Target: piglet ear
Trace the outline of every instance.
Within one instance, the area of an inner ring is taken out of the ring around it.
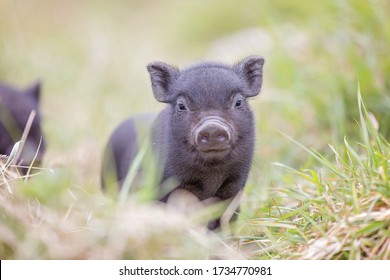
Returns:
[[[236,70],[240,76],[246,83],[250,91],[246,93],[246,97],[250,97],[258,95],[261,89],[262,82],[263,78],[263,71],[264,59],[259,56],[249,56],[234,66]]]
[[[178,69],[167,64],[162,62],[154,62],[147,65],[147,69],[150,75],[153,93],[157,101],[167,103],[170,101],[169,94],[169,89],[172,84],[177,77],[179,73]]]
[[[36,104],[39,104],[41,91],[41,81],[36,81],[25,90],[25,94],[30,98],[36,102]]]

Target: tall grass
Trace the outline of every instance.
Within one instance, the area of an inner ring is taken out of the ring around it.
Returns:
[[[183,259],[236,258],[285,259],[390,259],[390,145],[378,132],[376,121],[366,109],[359,91],[358,102],[360,121],[361,140],[352,144],[346,137],[341,147],[328,145],[333,157],[328,157],[286,136],[315,160],[311,168],[296,169],[276,162],[274,168],[282,168],[285,183],[273,189],[264,205],[257,203],[254,216],[245,218],[245,212],[232,229],[224,223],[221,232],[211,232],[206,229],[207,220],[220,212],[220,204],[203,208],[192,199],[170,206],[146,201],[142,193],[156,187],[149,179],[141,183],[143,187],[136,196],[123,197],[123,192],[114,197],[90,193],[67,181],[66,175],[42,169],[36,178],[26,182],[24,178],[17,176],[11,166],[1,165],[0,190],[1,223],[0,228],[0,258],[5,259],[101,259]],[[250,188],[245,195],[251,196]]]
[[[359,89],[358,95],[359,123],[361,136],[359,142],[351,143],[346,137],[342,146],[338,148],[332,145],[328,145],[333,157],[329,158],[313,149],[307,147],[287,136],[292,141],[317,162],[312,168],[295,169],[277,162],[273,166],[280,167],[293,174],[286,184],[275,189],[271,195],[272,203],[267,212],[263,209],[262,218],[249,220],[243,229],[251,228],[255,232],[254,236],[244,238],[240,236],[243,246],[258,246],[254,256],[261,258],[334,259],[390,259],[390,145],[378,132],[377,120],[365,108]]]

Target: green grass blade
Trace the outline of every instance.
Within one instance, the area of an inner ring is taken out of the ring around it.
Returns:
[[[325,166],[327,168],[333,173],[341,178],[347,179],[347,177],[341,172],[336,168],[336,166],[329,161],[322,155],[316,151],[308,148],[292,138],[286,134],[280,131],[279,131],[281,134],[291,141],[304,150],[308,153],[314,158],[321,164]]]

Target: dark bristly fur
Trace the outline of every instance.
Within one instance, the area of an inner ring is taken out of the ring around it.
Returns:
[[[36,114],[32,124],[21,154],[17,164],[21,166],[20,171],[25,174],[36,153],[37,155],[33,165],[39,165],[43,158],[45,150],[45,142],[41,128],[40,110],[39,109],[41,86],[40,82],[36,82],[26,89],[20,91],[7,85],[0,83],[0,154],[9,155],[15,143],[21,139],[24,130],[31,112],[34,110]]]
[[[254,150],[255,128],[253,115],[246,99],[258,95],[262,84],[262,70],[264,62],[263,57],[251,56],[232,66],[213,62],[196,64],[183,70],[178,69],[161,62],[150,63],[147,68],[150,74],[153,92],[157,101],[169,104],[157,117],[152,126],[151,131],[153,145],[157,154],[156,158],[162,167],[162,174],[161,183],[173,178],[178,182],[177,188],[189,191],[201,200],[212,198],[223,200],[233,198],[245,185],[251,165]],[[137,151],[137,132],[134,124],[135,120],[131,118],[120,125],[114,132],[107,147],[102,174],[103,188],[107,183],[104,174],[115,173],[115,181],[122,185],[132,161]],[[220,138],[212,140],[223,142],[223,150],[211,149],[205,152],[200,148],[194,131],[206,118],[213,118],[221,120],[222,125],[209,128],[211,132],[216,129]],[[171,192],[160,197],[160,201],[167,201]],[[214,228],[219,225],[219,220],[208,226]]]

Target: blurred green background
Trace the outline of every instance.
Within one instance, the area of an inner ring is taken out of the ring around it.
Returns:
[[[262,93],[252,103],[257,119],[256,157],[249,184],[250,188],[259,188],[259,195],[281,177],[270,163],[277,161],[295,167],[308,163],[297,147],[278,132],[282,131],[307,146],[323,151],[328,151],[327,143],[340,143],[345,135],[353,139],[358,135],[358,110],[356,98],[359,82],[364,101],[379,123],[380,130],[389,140],[390,132],[390,83],[387,76],[390,72],[390,2],[385,0],[329,1],[265,1],[260,0],[232,1],[183,1],[117,0],[75,1],[42,0],[36,1],[0,0],[0,80],[22,88],[39,78],[43,83],[42,109],[43,113],[43,126],[49,144],[44,166],[64,170],[70,183],[87,188],[98,189],[100,161],[104,145],[115,126],[126,117],[134,113],[156,111],[164,106],[154,100],[145,66],[151,61],[160,60],[182,67],[200,60],[216,60],[232,64],[248,55],[262,55],[266,60]]]

